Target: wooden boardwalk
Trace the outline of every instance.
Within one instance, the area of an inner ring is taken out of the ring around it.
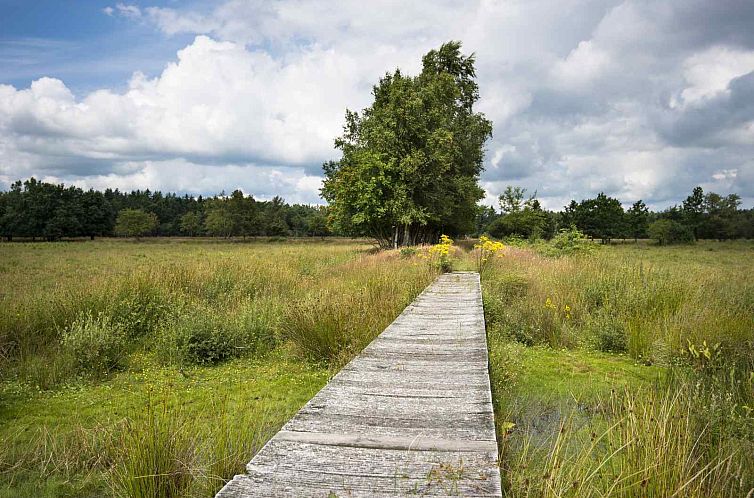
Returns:
[[[488,358],[479,275],[471,272],[457,272],[440,276],[376,339],[340,372],[286,424],[247,465],[247,474],[237,476],[217,494],[221,498],[262,497],[369,497],[434,496],[501,497],[501,492],[492,404],[488,372]]]

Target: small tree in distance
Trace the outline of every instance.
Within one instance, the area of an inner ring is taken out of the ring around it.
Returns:
[[[231,215],[225,207],[221,205],[217,205],[208,209],[204,224],[205,229],[211,236],[220,236],[228,238],[232,235],[233,227],[233,220]]]
[[[628,228],[631,236],[633,236],[636,242],[638,242],[638,238],[646,236],[648,224],[649,214],[648,208],[642,200],[640,200],[635,202],[632,206],[626,213],[626,219]]]
[[[119,212],[116,220],[115,231],[117,235],[129,237],[135,237],[138,241],[141,236],[146,235],[155,230],[159,224],[158,217],[153,213],[144,211],[137,209],[124,209]]]
[[[197,235],[201,230],[202,226],[202,222],[200,214],[196,212],[188,212],[181,217],[180,222],[180,227],[181,231],[191,237]]]
[[[694,243],[694,238],[692,230],[688,227],[676,221],[667,219],[661,219],[655,221],[649,225],[647,230],[649,237],[656,240],[659,245],[664,245],[684,243]]]

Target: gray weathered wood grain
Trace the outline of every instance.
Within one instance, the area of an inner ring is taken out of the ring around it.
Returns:
[[[263,448],[248,465],[246,474],[237,476],[218,493],[217,498],[285,497],[361,497],[436,496],[499,497],[501,492],[488,368],[487,348],[479,276],[469,271],[441,275],[388,327],[299,411]]]

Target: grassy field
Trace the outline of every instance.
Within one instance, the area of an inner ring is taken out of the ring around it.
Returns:
[[[754,246],[750,243],[701,243],[693,246],[665,247],[642,245],[619,245],[558,258],[544,247],[512,247],[486,271],[483,280],[491,359],[491,371],[504,482],[507,496],[696,496],[746,496],[754,486],[754,347]]]
[[[318,242],[222,243],[160,240],[146,242],[114,241],[44,244],[0,244],[0,272],[3,282],[0,306],[0,496],[210,496],[243,467],[251,455],[324,384],[332,373],[380,332],[436,275],[423,261],[408,261],[395,252],[374,253],[368,244],[339,241]]]
[[[368,244],[349,241],[200,242],[167,240],[0,244],[0,404],[0,496],[211,496],[341,366],[382,330],[437,274],[413,251],[373,252]],[[701,243],[676,248],[629,244],[593,249],[516,244],[484,268],[483,283],[493,390],[506,496],[745,496],[754,483],[754,280],[754,243]],[[468,242],[454,252],[456,269],[474,269],[475,257]]]

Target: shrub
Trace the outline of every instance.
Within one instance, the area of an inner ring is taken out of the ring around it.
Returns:
[[[104,315],[93,315],[88,313],[82,316],[63,332],[61,342],[65,350],[70,353],[79,369],[93,373],[108,373],[121,367],[126,354],[126,336],[122,327],[114,323]]]
[[[417,249],[413,247],[405,247],[400,249],[400,253],[401,257],[405,258],[409,258],[413,256],[417,253]]]
[[[113,322],[119,324],[130,338],[140,337],[155,330],[161,321],[169,311],[171,307],[163,291],[156,287],[154,283],[147,278],[140,276],[133,276],[122,283],[113,298],[113,302],[109,305],[107,311]]]
[[[688,227],[676,221],[665,219],[661,219],[650,224],[648,228],[648,234],[650,238],[657,240],[659,245],[690,243],[694,242],[694,236],[692,230]]]
[[[162,339],[161,349],[165,356],[177,363],[187,364],[206,365],[216,364],[238,355],[239,351],[236,347],[236,335],[232,329],[232,324],[222,320],[212,320],[207,313],[195,312],[179,318],[166,332]]]
[[[544,211],[527,207],[521,210],[501,215],[492,221],[488,227],[489,233],[496,238],[502,238],[510,236],[519,236],[531,240],[535,240],[547,235],[548,214]]]
[[[248,354],[263,354],[273,349],[276,343],[275,331],[279,326],[279,310],[268,303],[255,301],[244,301],[236,308],[231,309],[229,314],[217,315],[216,311],[202,308],[180,314],[172,323],[164,328],[157,344],[157,351],[164,360],[178,364],[209,365],[216,364],[229,359]]]
[[[597,346],[600,351],[617,353],[627,351],[628,344],[626,331],[623,322],[613,315],[606,313],[601,313],[593,325],[595,332],[597,342]]]
[[[251,352],[258,355],[272,350],[277,342],[275,332],[280,326],[280,308],[273,303],[256,300],[242,305],[243,310],[238,312],[233,332],[236,338],[237,346],[236,350],[245,354]]]
[[[596,247],[580,230],[572,226],[571,228],[565,229],[561,229],[548,245],[543,246],[542,252],[549,256],[560,256],[578,253],[587,253],[593,251]]]

